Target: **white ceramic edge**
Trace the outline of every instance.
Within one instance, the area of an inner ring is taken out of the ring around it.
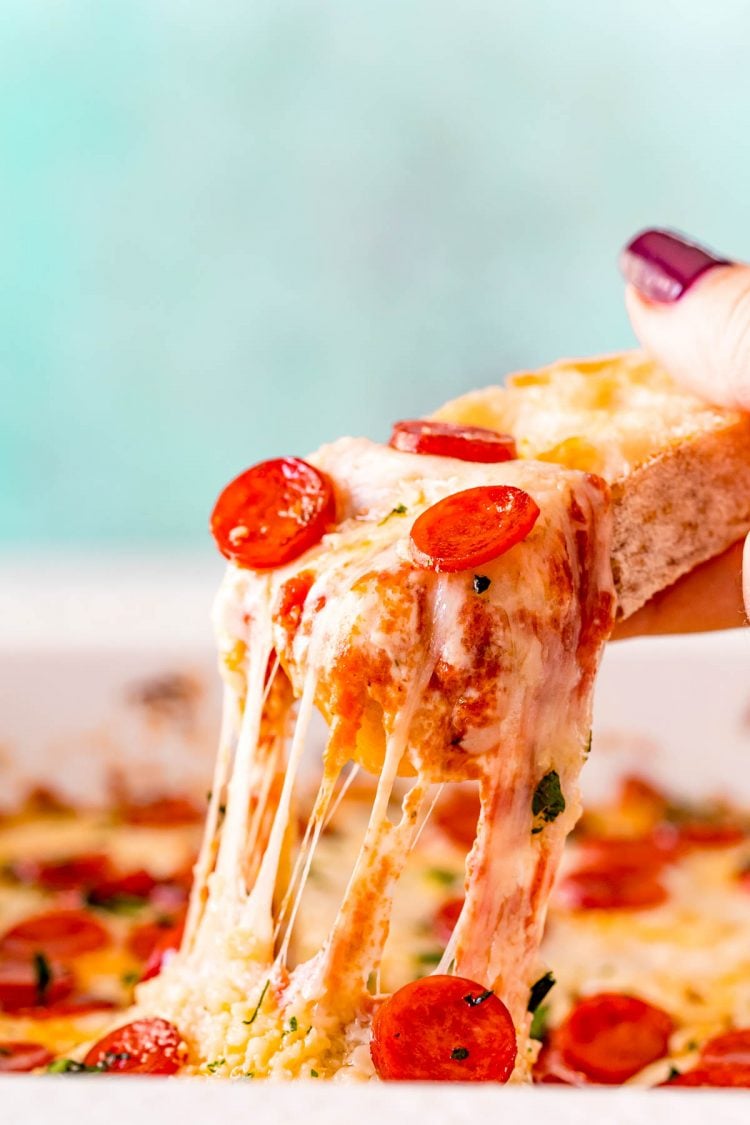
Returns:
[[[106,1113],[106,1125],[172,1125],[203,1125],[219,1121],[224,1125],[279,1125],[298,1122],[302,1125],[373,1125],[384,1121],[391,1125],[422,1121],[429,1125],[517,1125],[543,1121],[561,1125],[588,1125],[599,1120],[609,1125],[640,1125],[670,1117],[684,1125],[705,1125],[707,1118],[719,1125],[747,1125],[750,1106],[747,1093],[735,1091],[683,1091],[621,1089],[580,1091],[561,1088],[495,1088],[457,1085],[369,1084],[348,1086],[308,1082],[283,1085],[226,1083],[209,1079],[131,1079],[95,1077],[56,1077],[22,1078],[18,1076],[0,1079],[1,1120],[17,1125],[75,1125],[102,1120]]]

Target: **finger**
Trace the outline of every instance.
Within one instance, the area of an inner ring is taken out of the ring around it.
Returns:
[[[730,262],[672,232],[648,229],[631,241],[620,256],[621,269],[629,284],[626,295],[626,304],[635,333],[643,347],[685,388],[718,405],[750,411],[750,266]]]
[[[745,597],[743,603],[743,553],[750,559],[749,537],[745,544],[739,542],[720,555],[697,567],[670,587],[660,592],[634,614],[616,627],[612,639],[616,640],[643,635],[703,632],[738,627],[747,624],[745,606],[750,602],[746,564]]]

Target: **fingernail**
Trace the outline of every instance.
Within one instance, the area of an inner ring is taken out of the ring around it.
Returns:
[[[663,303],[675,302],[708,270],[716,266],[729,264],[728,260],[718,257],[710,251],[674,232],[656,229],[640,232],[623,250],[620,256],[619,265],[624,278],[638,290],[640,294],[653,301]]]

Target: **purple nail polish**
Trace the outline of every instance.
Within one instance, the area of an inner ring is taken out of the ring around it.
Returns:
[[[686,239],[677,233],[658,229],[650,229],[640,233],[623,249],[619,261],[620,269],[625,279],[647,298],[655,302],[670,303],[677,301],[703,273],[716,266],[729,264],[728,260],[718,257],[706,249]]]

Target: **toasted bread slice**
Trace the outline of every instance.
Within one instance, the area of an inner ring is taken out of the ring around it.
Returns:
[[[554,462],[602,476],[611,485],[614,525],[612,564],[618,599],[618,619],[627,618],[654,595],[703,562],[718,555],[750,530],[750,416],[713,407],[678,388],[668,375],[640,352],[629,352],[591,359],[561,361],[538,371],[512,375],[505,386],[495,386],[464,395],[443,406],[433,417],[446,421],[478,425],[515,435],[521,457]]]

